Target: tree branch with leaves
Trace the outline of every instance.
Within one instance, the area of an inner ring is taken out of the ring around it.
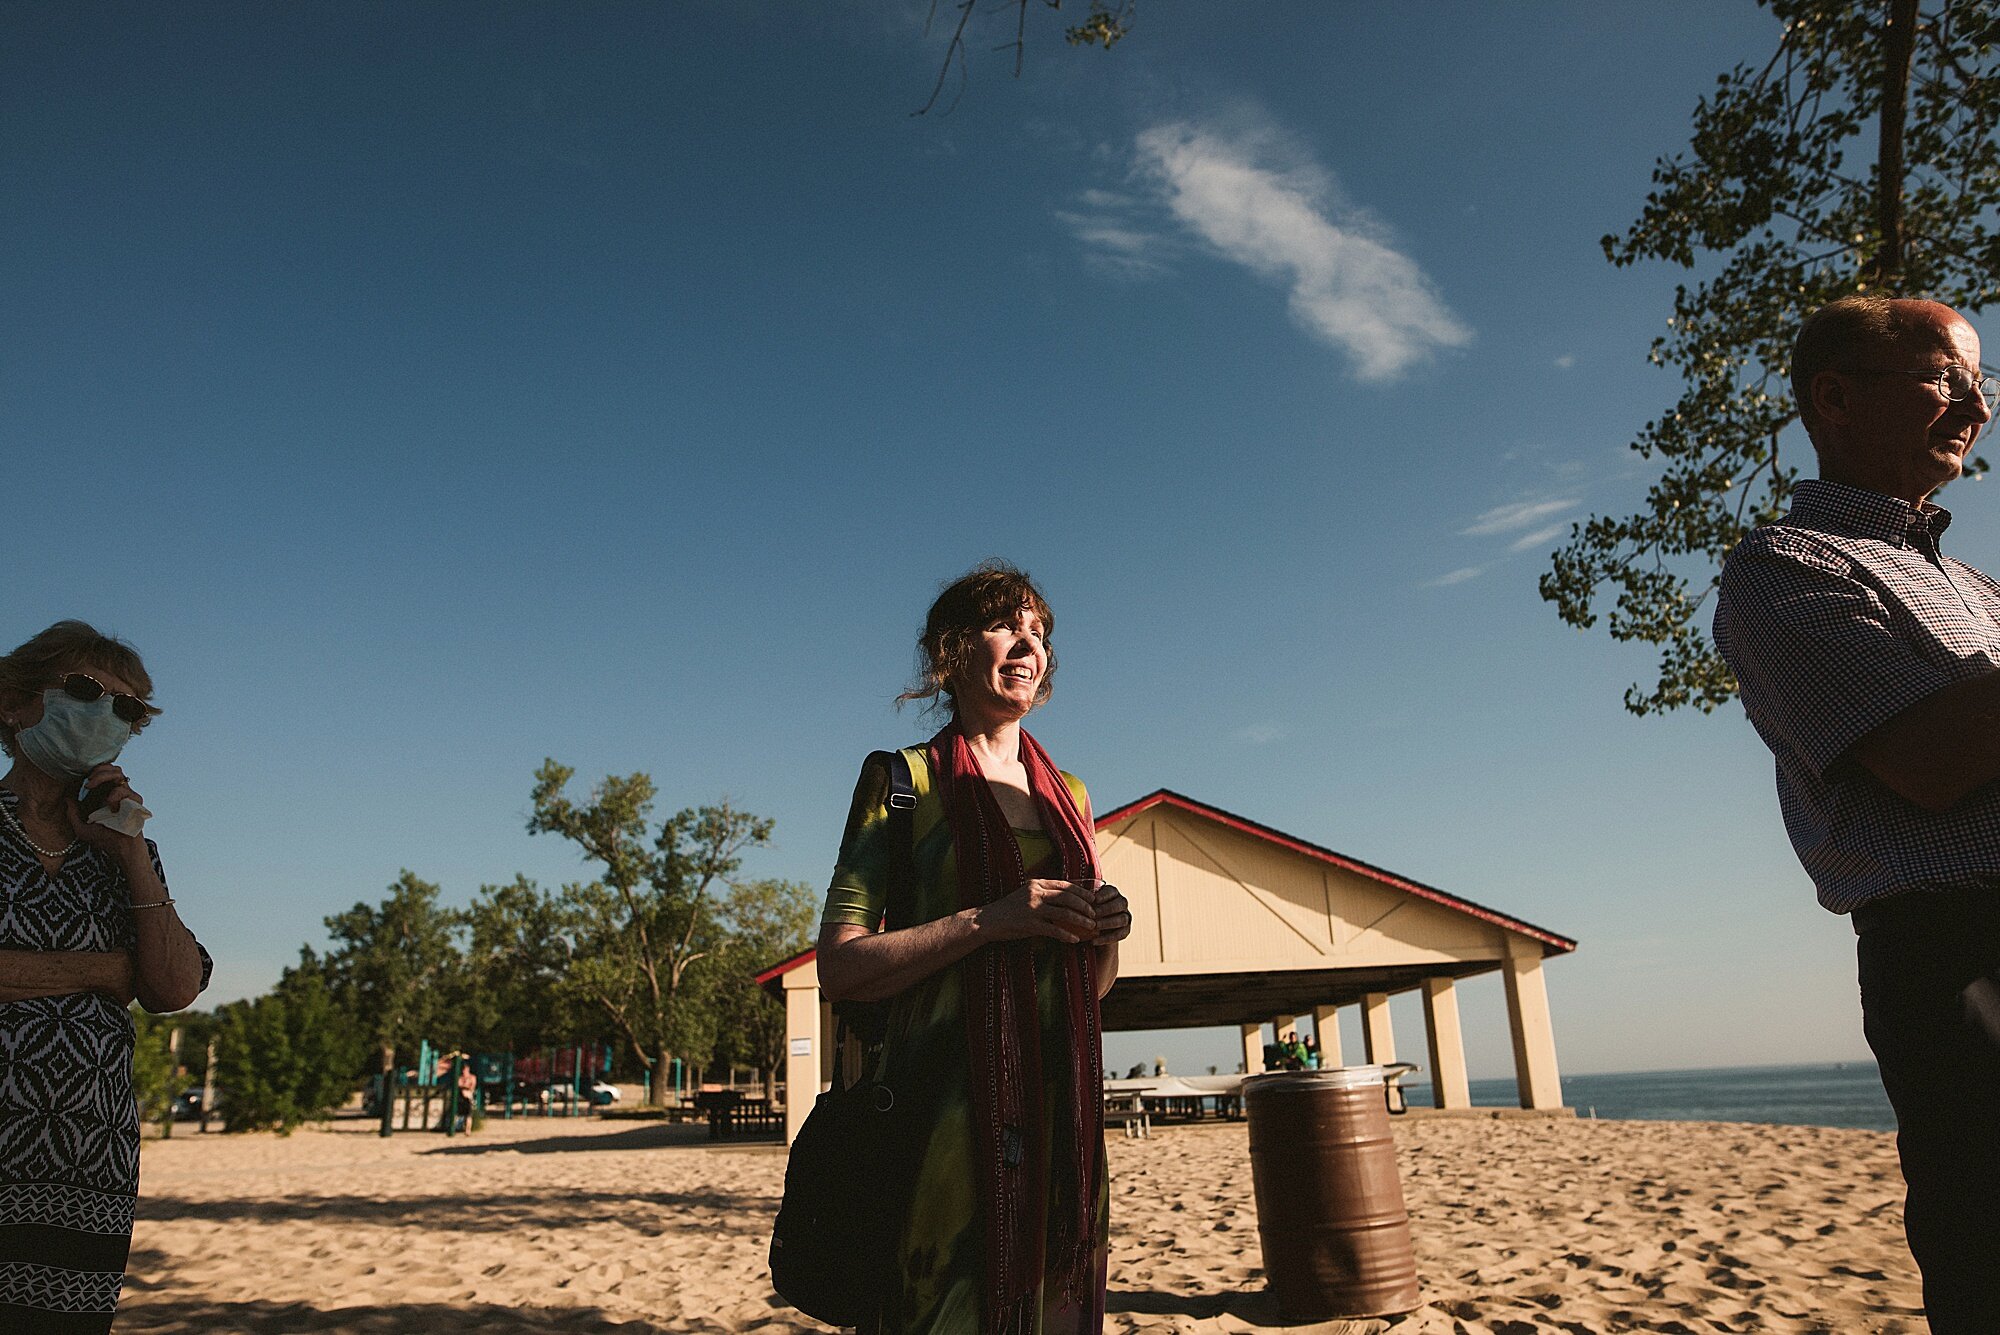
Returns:
[[[1072,46],[1098,46],[1108,51],[1128,34],[1136,9],[1136,0],[1091,0],[1084,20],[1063,30],[1066,42]],[[925,115],[936,107],[954,68],[959,73],[959,86],[944,114],[954,109],[967,81],[966,51],[969,28],[980,7],[977,0],[951,0],[957,14],[934,85],[925,103],[913,115]],[[1031,0],[1003,0],[996,8],[1001,12],[1012,8],[1014,23],[1012,39],[995,48],[1014,52],[1014,76],[1018,79],[1025,61],[1026,36]],[[933,0],[924,26],[927,35],[937,20],[939,0]],[[1062,0],[1039,0],[1042,7],[1059,11]]]
[[[1608,260],[1621,267],[1655,259],[1710,275],[1678,287],[1666,331],[1651,344],[1650,362],[1679,371],[1684,389],[1674,406],[1644,426],[1630,448],[1660,469],[1637,513],[1577,523],[1540,582],[1540,593],[1572,627],[1604,626],[1613,639],[1658,646],[1659,680],[1626,691],[1625,707],[1640,715],[1691,706],[1708,711],[1734,697],[1737,686],[1699,620],[1727,554],[1750,528],[1782,515],[1800,468],[1784,450],[1796,413],[1787,384],[1792,339],[1805,314],[1840,296],[1867,291],[1926,297],[1975,313],[2000,295],[2000,239],[1993,227],[2000,196],[2000,5],[1993,0],[1874,0],[1759,0],[1784,24],[1777,50],[1762,66],[1742,65],[1723,75],[1695,110],[1689,150],[1656,163],[1651,194],[1630,230],[1601,241]],[[1873,125],[1875,151],[1863,172],[1849,166]],[[1975,457],[1966,472],[1977,477],[1988,465]]]

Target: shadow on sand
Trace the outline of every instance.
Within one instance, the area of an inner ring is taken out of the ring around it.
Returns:
[[[115,1326],[120,1335],[219,1335],[224,1332],[252,1335],[411,1335],[416,1332],[452,1331],[464,1335],[575,1335],[582,1332],[616,1331],[628,1335],[668,1335],[672,1328],[641,1319],[619,1320],[595,1308],[515,1308],[484,1304],[393,1303],[322,1310],[306,1303],[224,1302],[177,1298],[154,1299],[135,1293],[123,1304]]]
[[[529,1154],[681,1148],[740,1149],[761,1152],[782,1149],[782,1137],[735,1138],[711,1141],[706,1124],[646,1123],[608,1134],[581,1135],[556,1133],[530,1138],[481,1141],[478,1136],[443,1141],[435,1148],[419,1151],[426,1155],[473,1155],[510,1153]]]
[[[136,1216],[149,1221],[347,1221],[359,1224],[482,1233],[605,1223],[621,1225],[648,1237],[683,1232],[749,1234],[768,1233],[778,1205],[775,1197],[726,1192],[562,1191],[534,1194],[476,1194],[384,1199],[368,1196],[296,1196],[283,1199],[256,1198],[186,1199],[171,1197],[141,1197]]]
[[[1106,1291],[1106,1315],[1163,1316],[1185,1316],[1197,1319],[1205,1319],[1220,1315],[1243,1296],[1235,1293],[1185,1294],[1147,1290],[1124,1290],[1113,1286]]]
[[[1274,1335],[1385,1335],[1424,1311],[1381,1317],[1330,1318],[1306,1323],[1290,1319],[1279,1310],[1274,1294],[1264,1288],[1207,1294],[1188,1294],[1143,1290],[1123,1290],[1113,1287],[1107,1291],[1106,1314],[1145,1317],[1186,1317],[1202,1324],[1195,1329],[1242,1335],[1246,1332],[1267,1331]],[[1513,1329],[1512,1324],[1503,1322],[1499,1328]]]

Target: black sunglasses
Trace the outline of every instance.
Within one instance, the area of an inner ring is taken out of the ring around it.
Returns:
[[[60,684],[62,690],[71,698],[81,702],[94,702],[107,694],[111,695],[113,713],[120,719],[132,724],[140,723],[153,711],[147,703],[132,695],[108,691],[101,682],[85,673],[75,672],[64,675]]]

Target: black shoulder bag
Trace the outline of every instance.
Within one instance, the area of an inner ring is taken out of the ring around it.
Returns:
[[[863,1061],[864,1074],[851,1085],[840,1084],[844,1037],[851,1031],[868,1046],[881,1043],[889,1003],[837,1004],[835,1083],[819,1096],[790,1149],[782,1203],[775,1224],[768,1260],[775,1291],[790,1306],[833,1326],[858,1327],[874,1312],[890,1276],[897,1233],[907,1212],[914,1166],[908,1129],[914,1098],[899,1100],[876,1062]],[[888,763],[891,853],[885,929],[909,926],[914,904],[913,821],[916,798],[907,757],[896,751],[875,753]]]

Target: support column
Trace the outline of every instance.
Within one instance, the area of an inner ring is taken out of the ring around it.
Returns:
[[[1387,993],[1367,993],[1361,1000],[1366,1061],[1371,1064],[1386,1065],[1397,1061]]]
[[[1242,1044],[1244,1071],[1246,1075],[1264,1074],[1262,1031],[1262,1024],[1246,1024],[1240,1026]]]
[[[1338,1021],[1338,1008],[1334,1006],[1320,1006],[1314,1010],[1314,1026],[1322,1070],[1342,1066],[1341,1042]]]
[[[794,1140],[820,1092],[822,1067],[821,994],[813,966],[806,965],[785,976],[787,1032],[785,1132],[787,1146]],[[793,978],[810,973],[802,986],[792,987]]]
[[[1503,974],[1514,1051],[1519,1102],[1523,1108],[1552,1109],[1563,1106],[1551,1020],[1542,974],[1542,957],[1534,943],[1509,938],[1509,955]]]
[[[1426,978],[1423,987],[1423,999],[1434,1106],[1441,1109],[1471,1107],[1459,1013],[1453,978]]]

